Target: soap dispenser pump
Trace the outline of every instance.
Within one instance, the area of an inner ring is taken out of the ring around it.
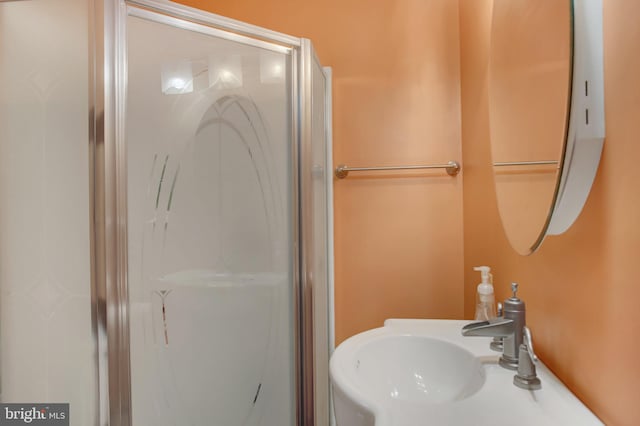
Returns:
[[[495,300],[494,291],[492,283],[492,275],[490,272],[491,268],[487,266],[481,266],[477,267],[473,270],[481,272],[481,283],[478,284],[476,302],[475,321],[488,321],[496,318],[495,307]]]

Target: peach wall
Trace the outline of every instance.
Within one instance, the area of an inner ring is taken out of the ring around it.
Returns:
[[[285,33],[311,39],[323,64],[333,67],[334,103],[334,162],[356,166],[437,163],[460,159],[460,125],[458,3],[450,0],[397,0],[373,3],[368,0],[318,0],[302,2],[290,0],[221,0],[181,0],[185,4]],[[337,343],[358,332],[382,325],[383,320],[390,317],[416,317],[449,318],[461,317],[463,312],[462,177],[452,178],[439,170],[410,176],[368,175],[364,177],[351,176],[334,184],[335,209],[336,333]]]
[[[465,168],[464,221],[465,317],[472,317],[477,278],[470,268],[479,263],[487,263],[494,267],[497,297],[506,298],[509,281],[516,280],[521,284],[520,296],[527,302],[528,322],[532,329],[537,351],[545,363],[608,425],[640,425],[640,308],[640,288],[637,268],[640,252],[640,168],[637,163],[640,158],[640,145],[637,141],[640,130],[640,57],[638,49],[640,45],[640,3],[634,0],[604,1],[605,100],[607,135],[602,161],[595,184],[584,210],[572,228],[565,234],[547,239],[538,252],[528,257],[516,256],[505,238],[499,221],[490,167],[489,129],[487,118],[486,67],[490,0],[460,0],[462,108],[462,139]]]

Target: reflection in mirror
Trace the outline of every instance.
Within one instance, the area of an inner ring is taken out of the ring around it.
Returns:
[[[492,27],[489,82],[490,92],[490,129],[497,196],[501,218],[511,244],[520,253],[527,254],[536,246],[547,221],[556,191],[558,171],[568,124],[568,104],[571,68],[571,25],[570,2],[554,0],[536,1],[496,0],[494,4]]]
[[[591,128],[577,125],[576,118],[583,119],[586,105],[601,102],[601,62],[591,70],[588,59],[597,59],[601,46],[584,43],[581,37],[587,34],[585,23],[598,21],[600,9],[592,7],[591,16],[585,11],[600,0],[494,0],[489,65],[489,104],[491,148],[497,200],[502,223],[510,243],[517,252],[524,255],[534,253],[548,233],[561,233],[573,222],[585,201],[599,160],[604,129],[601,109],[594,107]],[[575,148],[591,136],[600,136],[589,139],[596,147],[586,161],[588,173],[573,172],[572,184],[567,186],[571,164],[577,170],[581,169]],[[592,78],[596,90],[589,99],[588,93],[576,93],[575,85],[588,85]],[[557,232],[551,232],[550,227],[554,221],[569,222]],[[591,34],[598,34],[599,23]],[[583,75],[595,74],[584,80]]]

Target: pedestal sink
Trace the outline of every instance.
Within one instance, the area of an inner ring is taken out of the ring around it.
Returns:
[[[537,366],[542,383],[542,390],[528,391],[513,386],[513,372],[500,367],[497,362],[499,354],[489,349],[490,337],[462,337],[459,330],[469,321],[437,320],[386,320],[384,327],[363,332],[343,342],[333,354],[330,366],[337,426],[401,426],[456,425],[518,426],[527,425],[603,425],[541,362]]]

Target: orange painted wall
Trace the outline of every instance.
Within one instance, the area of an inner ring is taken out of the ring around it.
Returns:
[[[449,0],[391,0],[373,3],[369,0],[318,0],[301,2],[292,0],[181,0],[184,4],[271,29],[312,40],[323,64],[333,67],[334,162],[354,166],[444,163],[461,158],[460,114],[458,2]],[[463,312],[462,177],[451,178],[440,170],[411,176],[352,176],[334,183],[335,212],[336,330],[337,343],[358,332],[380,326],[387,317],[460,318]]]
[[[506,298],[509,281],[515,280],[521,284],[520,296],[527,302],[528,318],[539,355],[569,388],[608,425],[640,425],[640,284],[638,267],[640,256],[640,168],[637,163],[640,158],[640,79],[640,2],[634,0],[604,1],[605,102],[607,135],[601,164],[596,181],[584,210],[572,228],[564,235],[547,238],[539,251],[528,257],[516,256],[505,238],[499,221],[491,173],[486,83],[488,35],[491,0],[460,0],[462,103],[462,139],[465,168],[464,213],[465,316],[472,317],[477,278],[470,267],[483,262],[494,266],[497,297]]]

